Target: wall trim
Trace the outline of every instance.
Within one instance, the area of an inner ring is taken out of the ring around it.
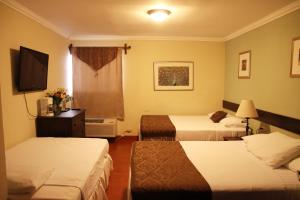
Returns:
[[[100,40],[98,41],[107,40],[160,40],[165,41],[163,40],[182,41],[198,41],[217,42],[223,42],[224,40],[224,38],[220,37],[193,37],[173,36],[131,36],[111,35],[74,35],[76,36],[72,36],[68,39],[73,40]]]
[[[14,0],[0,0],[0,1],[9,7],[17,11],[22,14],[35,21],[54,32],[66,38],[68,38],[68,34],[60,28],[47,20],[36,14],[27,8],[16,1]]]
[[[62,36],[71,40],[132,40],[160,40],[183,41],[196,41],[219,42],[224,42],[233,39],[253,30],[273,21],[290,13],[299,9],[300,9],[300,0],[297,0],[286,6],[270,14],[259,20],[236,31],[224,37],[210,37],[176,36],[133,36],[111,35],[71,35],[63,30],[59,27],[53,24],[44,18],[38,15],[31,11],[27,8],[14,0],[0,0],[2,2],[6,5],[15,10],[37,22],[49,29]]]
[[[276,11],[257,21],[237,31],[232,33],[225,37],[224,36],[224,41],[227,41],[233,39],[262,26],[273,21],[290,13],[299,9],[300,9],[300,0],[298,0]]]

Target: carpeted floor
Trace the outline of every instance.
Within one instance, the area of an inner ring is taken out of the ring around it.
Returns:
[[[111,174],[109,182],[109,186],[107,191],[107,195],[109,200],[126,200],[127,198],[127,194],[128,182],[129,174],[130,156],[132,143],[137,140],[137,137],[131,136],[117,138],[113,141],[110,141],[110,147],[109,152],[113,160],[113,166],[114,168],[112,172],[111,170]]]

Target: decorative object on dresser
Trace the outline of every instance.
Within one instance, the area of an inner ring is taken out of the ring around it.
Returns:
[[[248,135],[249,131],[249,118],[254,118],[258,117],[258,115],[256,109],[252,100],[242,100],[236,113],[236,116],[241,117],[246,119],[246,135]]]
[[[66,112],[63,112],[58,115],[54,116],[38,116],[36,119],[36,131],[37,137],[85,137],[85,110],[79,109],[77,110],[70,110]]]
[[[45,98],[40,98],[38,101],[38,116],[53,116],[52,109],[52,98],[51,98],[43,97]]]
[[[161,62],[154,62],[154,90],[160,91],[161,90],[193,90],[193,67],[194,63],[192,62],[178,61],[167,61]]]
[[[246,52],[241,52],[239,55],[239,60],[238,77],[240,79],[248,79],[250,78],[251,68],[251,51],[244,51]]]
[[[67,90],[64,88],[58,88],[58,89],[46,93],[46,97],[48,97],[52,98],[53,102],[52,103],[52,110],[55,116],[59,114],[63,111],[66,111],[66,103],[72,100],[72,97],[67,94]]]
[[[292,46],[292,50],[291,63],[290,76],[296,78],[296,77],[300,78],[300,37],[293,39]]]

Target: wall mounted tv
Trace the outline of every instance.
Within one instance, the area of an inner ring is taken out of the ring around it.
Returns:
[[[48,65],[49,55],[44,53],[40,52],[21,46],[20,45],[19,63],[17,83],[17,87],[18,91],[34,91],[43,90],[47,89],[47,83]]]

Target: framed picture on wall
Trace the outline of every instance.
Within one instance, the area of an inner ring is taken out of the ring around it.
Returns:
[[[238,74],[238,78],[241,79],[248,79],[250,78],[251,66],[251,51],[244,51],[246,52],[241,52],[239,55],[239,59]]]
[[[192,62],[178,61],[165,61],[161,62],[154,62],[154,90],[193,90],[193,70],[194,63]]]
[[[300,37],[293,39],[292,44],[292,50],[291,63],[290,76],[292,77],[296,77],[300,78]]]

